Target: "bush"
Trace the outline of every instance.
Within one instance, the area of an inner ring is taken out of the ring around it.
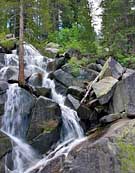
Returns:
[[[76,24],[71,27],[73,28],[63,28],[62,30],[54,32],[54,33],[49,34],[48,38],[48,42],[54,42],[59,44],[62,48],[61,52],[65,52],[67,49],[72,48],[80,50],[80,52],[85,53],[89,53],[89,52],[91,53],[96,52],[96,46],[94,42],[90,42],[88,39],[84,39],[82,36],[83,34],[83,30],[81,26],[77,26]]]
[[[78,60],[76,57],[72,57],[68,62],[71,68],[71,72],[74,77],[75,77],[79,76],[80,70],[80,69],[88,64],[88,60],[85,58],[80,59],[82,60]]]
[[[5,33],[1,33],[0,36],[0,46],[4,48],[9,50],[14,48],[15,44],[17,41],[14,39],[6,39],[6,34]]]

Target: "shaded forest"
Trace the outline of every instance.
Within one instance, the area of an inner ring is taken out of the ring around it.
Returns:
[[[88,54],[92,57],[100,57],[105,58],[111,55],[121,62],[125,65],[130,65],[134,62],[135,46],[135,0],[107,0],[101,1],[99,8],[103,9],[100,17],[102,18],[102,25],[100,31],[96,34],[93,24],[93,20],[92,13],[93,5],[91,1],[89,2],[86,0],[22,0],[24,10],[23,14],[24,18],[24,40],[32,44],[40,50],[44,54],[46,54],[45,47],[47,43],[51,42],[58,43],[60,47],[59,53],[63,53],[71,48],[79,50],[84,55]],[[12,41],[8,41],[5,39],[5,35],[10,33],[14,34],[15,38],[19,38],[19,21],[20,1],[14,0],[13,1],[7,0],[1,0],[0,5],[0,19],[1,23],[0,28],[0,46],[12,47]]]

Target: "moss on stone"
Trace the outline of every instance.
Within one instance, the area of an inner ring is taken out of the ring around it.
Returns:
[[[121,173],[135,173],[135,145],[134,141],[135,137],[135,132],[134,121],[129,123],[129,127],[128,125],[127,127],[123,129],[122,133],[120,133],[119,138],[118,138],[116,143],[118,147],[119,151],[118,155],[121,165]]]
[[[132,143],[127,143],[120,140],[119,140],[117,144],[120,150],[119,154],[119,158],[121,163],[121,173],[134,173],[135,171],[135,145],[131,144]]]
[[[41,126],[42,129],[43,127],[43,132],[45,133],[49,133],[55,129],[58,125],[58,121],[56,120],[50,120],[46,122],[44,122]]]
[[[15,40],[10,39],[12,40],[8,39],[4,39],[6,40],[1,40],[0,42],[0,46],[7,49],[11,49],[14,48],[15,42]]]

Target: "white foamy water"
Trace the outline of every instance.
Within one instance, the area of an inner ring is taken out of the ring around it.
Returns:
[[[59,104],[61,109],[62,115],[62,125],[61,136],[60,140],[57,145],[56,150],[52,151],[46,156],[43,159],[39,160],[38,156],[32,148],[24,141],[25,133],[24,134],[25,125],[24,121],[21,115],[22,115],[24,110],[22,109],[21,108],[21,102],[20,98],[19,87],[16,85],[11,85],[8,90],[7,93],[8,98],[6,103],[5,106],[5,112],[3,118],[2,129],[5,134],[11,139],[13,147],[12,155],[14,161],[13,162],[13,170],[7,170],[7,166],[6,169],[7,173],[29,173],[36,168],[42,168],[50,161],[59,156],[63,154],[67,155],[71,148],[83,139],[83,131],[79,123],[79,119],[76,112],[70,108],[64,105],[65,97],[60,94],[57,93],[55,89],[55,85],[54,81],[49,79],[48,77],[48,73],[46,72],[47,60],[45,60],[43,56],[31,45],[25,44],[24,49],[25,47],[25,68],[30,70],[33,73],[38,72],[42,73],[44,77],[42,85],[47,88],[51,88],[52,99]],[[7,57],[8,60],[12,59],[11,54],[9,58]],[[9,63],[9,61],[7,61],[7,66]],[[14,58],[17,55],[13,55]]]

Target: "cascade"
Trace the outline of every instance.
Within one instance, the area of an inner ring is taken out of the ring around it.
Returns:
[[[45,60],[45,59],[32,45],[26,44],[24,45],[25,53],[25,69],[29,69],[33,73],[38,72],[42,73],[44,77],[42,85],[46,87],[51,89],[52,99],[59,104],[62,114],[62,122],[61,138],[56,147],[54,151],[52,151],[42,159],[38,155],[25,140],[26,132],[28,121],[25,117],[25,111],[22,103],[22,99],[20,89],[16,84],[11,84],[7,92],[7,101],[5,105],[5,112],[3,116],[1,131],[7,135],[11,139],[12,145],[13,170],[9,170],[5,164],[5,173],[29,173],[37,167],[44,166],[50,161],[55,158],[62,154],[67,155],[71,148],[83,139],[83,130],[79,123],[79,119],[76,112],[70,108],[64,105],[65,97],[57,93],[55,89],[55,85],[54,81],[48,78],[48,74],[46,70],[46,67],[49,60]],[[5,56],[5,60],[7,67],[10,63],[10,60],[13,59],[18,62],[18,56],[14,54]],[[6,67],[2,70],[4,71]]]

